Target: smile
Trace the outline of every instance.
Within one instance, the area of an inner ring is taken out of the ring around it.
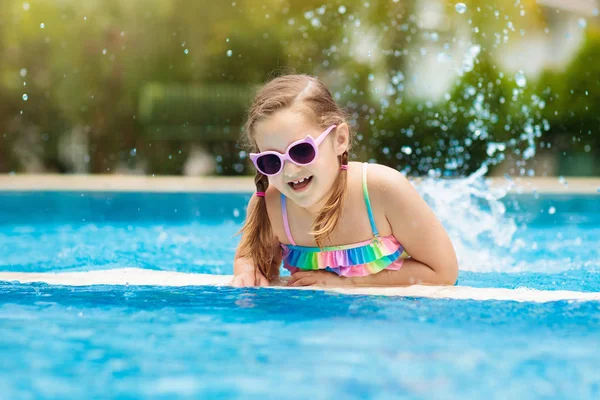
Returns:
[[[303,191],[312,181],[313,176],[309,176],[295,181],[288,182],[288,185],[295,191]]]

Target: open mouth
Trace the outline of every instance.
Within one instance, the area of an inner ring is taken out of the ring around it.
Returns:
[[[310,177],[303,178],[297,181],[289,182],[288,183],[289,186],[295,191],[300,191],[304,189],[312,182],[313,176],[308,176]]]

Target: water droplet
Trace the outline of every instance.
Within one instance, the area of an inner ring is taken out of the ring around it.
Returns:
[[[526,78],[523,72],[523,71],[520,70],[515,76],[515,81],[518,87],[524,88],[526,86],[527,82]]]
[[[132,156],[136,156],[137,152],[136,148],[134,148],[130,151],[130,155]]]
[[[553,206],[552,206],[548,209],[548,213],[551,215],[554,215],[556,212],[556,208]]]
[[[184,54],[187,54],[185,55],[189,54],[189,50],[188,49],[184,49]]]
[[[562,176],[560,176],[559,179],[559,183],[560,183],[566,188],[568,188],[568,181]]]
[[[107,54],[107,49],[106,48],[102,50],[102,54],[105,55]]]
[[[407,155],[413,154],[412,153],[412,148],[408,146],[403,146],[401,149],[402,153],[406,154]]]
[[[28,72],[26,68],[21,68],[20,71],[20,76],[22,77],[26,77]]]
[[[535,155],[535,150],[533,147],[529,147],[523,152],[523,156],[525,159],[529,159]]]
[[[587,20],[584,18],[579,18],[578,23],[581,28],[584,29],[587,27]]]
[[[230,38],[226,38],[226,42],[229,43],[230,42]]]
[[[28,100],[28,96],[27,94],[23,94],[22,97],[23,100],[26,101]]]
[[[455,5],[455,9],[459,14],[463,14],[467,11],[467,7],[464,3],[460,2]]]
[[[43,23],[41,23],[40,26],[41,29],[44,29],[45,28],[45,24]]]
[[[28,11],[30,8],[30,4],[27,2],[26,1],[23,5],[23,9],[26,11]]]
[[[237,208],[236,207],[233,211],[234,218],[235,216],[236,218],[239,217],[240,213],[239,209]]]
[[[599,16],[600,14],[600,10],[598,8],[594,8],[592,12],[592,15],[595,16]]]
[[[338,8],[338,12],[341,14],[345,14],[347,10],[345,6],[344,5],[340,5]]]
[[[232,57],[232,55],[233,53],[231,49],[229,51],[228,49],[226,53],[228,57]]]

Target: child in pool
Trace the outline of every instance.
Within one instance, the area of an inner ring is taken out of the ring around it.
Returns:
[[[304,75],[286,75],[272,80],[259,91],[250,110],[245,129],[246,138],[251,148],[250,157],[257,171],[255,176],[256,192],[249,201],[246,220],[241,231],[242,237],[235,256],[233,286],[267,286],[278,279],[281,261],[292,274],[286,283],[291,286],[404,286],[414,284],[453,285],[457,278],[458,268],[456,255],[448,235],[430,208],[401,173],[386,166],[348,161],[348,155],[352,142],[352,135],[343,113],[327,89],[318,79]]]

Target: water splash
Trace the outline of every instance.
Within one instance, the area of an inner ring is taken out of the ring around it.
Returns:
[[[416,186],[417,191],[421,194],[442,222],[451,238],[457,253],[461,270],[466,271],[488,272],[497,271],[509,272],[510,266],[516,264],[510,253],[517,227],[516,221],[506,216],[506,206],[500,201],[515,184],[509,180],[505,186],[493,188],[484,177],[488,170],[488,165],[484,164],[474,173],[467,178],[451,180],[438,179],[434,176],[426,179]]]

